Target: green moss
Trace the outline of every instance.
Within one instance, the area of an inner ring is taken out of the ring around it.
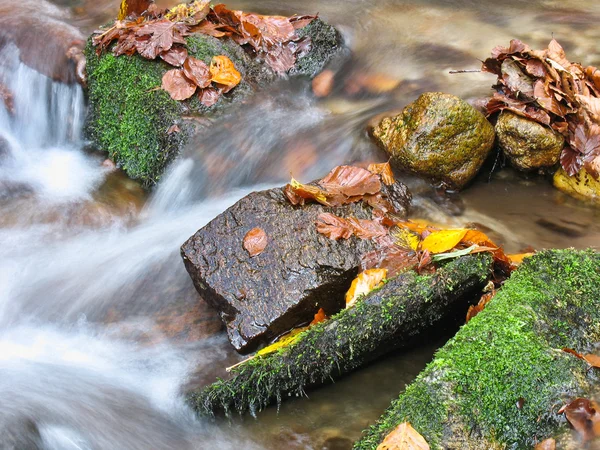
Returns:
[[[298,60],[295,66],[290,72],[291,75],[303,75],[313,77],[320,72],[329,61],[337,55],[343,47],[342,37],[335,28],[319,19],[312,21],[309,25],[297,31],[299,37],[310,36],[312,44],[312,50]]]
[[[583,352],[591,350],[591,345],[599,340],[598,323],[600,319],[600,254],[590,251],[584,252],[567,250],[543,252],[526,261],[484,310],[459,331],[436,355],[433,361],[356,445],[354,449],[374,449],[392,428],[407,420],[425,437],[432,448],[467,448],[466,442],[480,442],[474,448],[525,448],[555,432],[562,420],[556,414],[558,407],[567,399],[582,393],[587,387],[586,378],[590,376],[585,363],[559,350],[564,347],[571,347]],[[520,398],[526,400],[520,410],[516,405]]]
[[[385,284],[381,289],[368,295],[353,308],[342,311],[328,321],[314,326],[301,334],[295,343],[273,354],[253,359],[236,369],[232,379],[219,381],[201,390],[191,393],[188,398],[190,405],[201,414],[237,411],[241,413],[247,411],[254,412],[263,408],[273,401],[281,401],[284,397],[303,395],[305,388],[327,382],[366,363],[387,351],[414,343],[415,338],[421,337],[436,325],[440,324],[455,308],[466,307],[469,295],[483,287],[490,274],[491,257],[481,255],[460,258],[448,264],[432,276],[419,276],[412,272],[403,274]]]

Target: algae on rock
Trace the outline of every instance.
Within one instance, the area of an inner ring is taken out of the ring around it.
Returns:
[[[563,168],[560,168],[555,174],[553,178],[554,187],[578,199],[595,203],[600,205],[600,180],[594,179],[583,167],[578,173],[573,176],[569,176]]]
[[[369,294],[353,308],[345,309],[327,321],[314,325],[300,334],[295,342],[271,354],[255,358],[234,369],[234,376],[228,380],[221,380],[205,388],[188,394],[188,402],[194,410],[203,415],[260,410],[272,402],[296,395],[303,395],[305,388],[326,383],[334,378],[351,371],[393,349],[412,345],[449,317],[454,317],[457,312],[464,312],[472,297],[484,287],[491,274],[492,258],[488,255],[476,255],[459,258],[438,269],[434,275],[420,276],[413,272],[408,272],[389,281],[380,289]]]
[[[355,450],[375,449],[387,434],[400,423],[408,420],[433,449],[450,448],[473,449],[509,448],[526,448],[565,429],[565,419],[556,414],[561,405],[585,393],[597,379],[586,363],[560,350],[566,346],[586,353],[600,338],[600,254],[593,251],[555,250],[542,252],[526,260],[515,272],[485,309],[470,321],[435,355],[434,359],[355,446]]]
[[[182,116],[213,115],[225,111],[230,105],[238,103],[259,88],[275,80],[277,76],[264,62],[252,57],[240,46],[230,39],[218,39],[202,34],[188,36],[186,46],[189,54],[209,64],[213,56],[226,55],[231,59],[242,76],[242,82],[229,93],[221,96],[217,104],[209,108],[202,105],[197,96],[183,102],[172,100],[166,92],[160,89],[163,74],[172,67],[160,60],[147,60],[138,55],[116,57],[109,52],[98,56],[90,38],[85,50],[87,62],[89,109],[85,133],[97,149],[105,151],[130,177],[142,181],[147,188],[157,183],[168,163],[176,157],[194,129],[193,121],[184,120]],[[342,47],[341,38],[337,30],[319,19],[315,20],[303,29],[298,30],[298,34],[311,36],[313,46],[310,52],[298,59],[295,67],[289,73],[293,75],[315,76]],[[174,131],[175,124],[180,131]]]

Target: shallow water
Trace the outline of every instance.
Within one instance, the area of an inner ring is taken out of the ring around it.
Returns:
[[[363,131],[374,115],[403,106],[425,90],[441,90],[470,98],[486,94],[493,79],[485,74],[448,74],[449,69],[474,69],[493,47],[517,36],[533,46],[544,47],[553,35],[564,44],[571,59],[599,65],[600,7],[593,1],[474,2],[410,1],[283,2],[271,1],[229,2],[230,7],[281,14],[317,13],[340,28],[353,52],[329,99],[315,100],[306,81],[280,82],[200,134],[150,195],[121,173],[103,165],[103,155],[84,151],[81,130],[85,109],[82,89],[55,83],[20,63],[13,48],[3,58],[0,81],[16,93],[16,115],[11,118],[0,102],[0,399],[0,428],[14,425],[14,419],[34,422],[45,449],[213,449],[346,448],[423,367],[441,342],[393,355],[330,386],[309,392],[309,398],[290,401],[250,419],[219,425],[197,421],[182,402],[182,391],[224,375],[224,368],[241,359],[228,346],[215,313],[199,300],[180,259],[178,248],[185,239],[247,192],[280,184],[292,174],[305,182],[323,175],[335,164],[384,159]],[[510,171],[487,168],[470,188],[451,200],[442,201],[427,184],[406,177],[416,196],[414,215],[446,225],[480,224],[511,252],[527,248],[600,246],[600,211],[555,191],[543,177],[525,177]],[[116,14],[118,1],[56,1],[68,9],[55,12],[87,33]]]

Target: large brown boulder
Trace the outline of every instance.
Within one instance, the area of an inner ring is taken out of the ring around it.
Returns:
[[[508,111],[503,111],[499,117],[495,129],[499,144],[512,166],[522,171],[546,169],[556,165],[559,161],[561,152],[564,145],[564,138],[558,133],[549,128],[531,120]]]
[[[494,143],[494,129],[482,114],[466,102],[450,94],[431,92],[423,94],[414,102],[410,104],[397,116],[384,118],[372,131],[374,138],[390,155],[395,165],[428,179],[448,189],[461,189],[476,175],[489,153]]]
[[[329,314],[339,311],[344,305],[344,295],[359,270],[360,256],[375,248],[373,241],[352,237],[347,240],[333,241],[318,233],[316,227],[317,217],[326,211],[342,217],[372,219],[372,208],[363,201],[334,208],[312,203],[301,206],[293,206],[284,195],[282,188],[251,193],[224,212],[190,238],[182,247],[181,252],[186,267],[198,291],[204,299],[218,309],[225,324],[232,345],[239,351],[250,351],[260,344],[296,326],[309,321],[321,307]],[[252,258],[242,244],[248,231],[258,227],[267,234],[267,246],[261,254]],[[388,198],[393,202],[399,215],[405,216],[410,202],[410,193],[401,182],[385,188]]]

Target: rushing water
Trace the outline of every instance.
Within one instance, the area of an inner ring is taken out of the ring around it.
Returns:
[[[259,419],[217,425],[196,420],[181,397],[186,388],[209,382],[239,358],[229,348],[214,312],[200,301],[181,263],[178,248],[186,238],[249,191],[280,184],[292,174],[305,181],[321,176],[336,164],[383,158],[363,132],[368,121],[380,112],[401,107],[423,90],[442,90],[471,98],[486,93],[492,80],[483,74],[449,75],[448,69],[474,68],[493,46],[517,36],[535,46],[544,46],[554,33],[573,58],[592,65],[600,62],[598,50],[600,7],[593,1],[474,2],[468,1],[367,1],[327,2],[312,0],[305,2],[229,2],[234,7],[284,14],[318,12],[341,29],[354,53],[331,98],[318,101],[311,94],[308,82],[295,80],[280,82],[210,127],[196,138],[149,197],[138,185],[104,164],[102,156],[83,150],[82,131],[85,109],[82,88],[54,82],[21,63],[17,48],[6,46],[0,55],[0,82],[16,94],[13,115],[0,103],[0,400],[0,449],[13,435],[24,440],[15,448],[77,449],[296,449],[347,448],[426,363],[438,343],[393,356],[325,388],[310,392],[310,399],[297,399],[262,413]],[[421,181],[409,180],[416,197],[414,214],[448,225],[481,224],[510,249],[600,245],[599,211],[556,192],[543,178],[525,178],[506,170],[493,174],[489,168],[472,187],[453,200],[442,199]],[[115,14],[117,1],[57,1],[71,8],[71,22],[87,32]],[[385,96],[376,93],[390,85],[399,85]],[[370,75],[367,85],[356,86],[362,75]]]

